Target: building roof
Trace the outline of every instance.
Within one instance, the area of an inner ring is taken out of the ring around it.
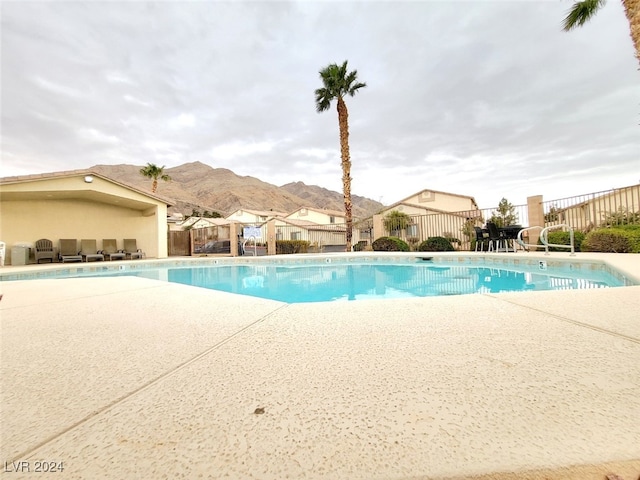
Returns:
[[[81,169],[75,170],[18,176],[0,177],[0,187],[6,185],[26,183],[64,178],[87,176],[97,177],[153,199],[159,202],[164,203],[168,206],[173,206],[175,201],[158,195],[151,192],[142,190],[134,186],[107,176],[89,169]]]
[[[385,208],[385,209],[381,211],[387,211],[401,205],[405,206],[409,206],[419,208],[423,210],[437,214],[445,214],[457,216],[465,218],[473,218],[480,217],[483,213],[478,209],[467,210],[457,211],[450,211],[429,207],[424,205],[420,205],[407,202],[399,202],[397,203]]]
[[[450,196],[463,198],[470,199],[475,206],[478,207],[477,203],[474,198],[475,197],[470,196],[441,191],[430,189],[424,189],[408,196],[389,206],[383,208],[382,210],[387,210],[401,204],[405,204],[409,205],[411,203],[405,203],[410,199],[425,192],[432,192],[437,194],[441,194]],[[420,208],[425,208],[424,205],[419,205]],[[417,206],[416,204],[412,204],[410,205]]]
[[[204,221],[214,226],[228,225],[232,223],[237,223],[237,220],[230,220],[225,218],[201,217],[189,217],[183,221],[179,226],[186,226],[193,225],[200,221]]]
[[[288,214],[288,216],[290,216],[303,209],[312,211],[325,214],[331,216],[337,216],[342,217],[346,216],[344,211],[339,211],[335,210],[318,208],[314,207],[299,207],[299,208]]]
[[[256,210],[244,208],[237,209],[226,217],[232,216],[238,212],[245,212],[259,216],[286,216],[286,213],[272,210]]]

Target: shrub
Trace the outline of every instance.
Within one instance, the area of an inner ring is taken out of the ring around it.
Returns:
[[[435,237],[430,237],[419,245],[417,251],[453,251],[454,249],[451,243],[447,238],[437,236]]]
[[[607,228],[599,228],[590,232],[586,237],[582,244],[582,251],[618,253],[640,253],[640,226],[636,225],[622,225],[617,227]]]
[[[380,237],[373,242],[372,246],[374,251],[410,251],[409,245],[401,239],[397,237]]]
[[[566,245],[570,245],[570,232],[564,231],[553,231],[548,233],[548,243],[553,244]],[[576,252],[580,252],[582,247],[582,243],[585,238],[585,233],[578,231],[574,231],[574,248]],[[562,248],[554,247],[549,247],[549,251],[554,252],[568,252],[571,250]],[[542,241],[538,238],[538,245],[543,245]]]
[[[277,240],[276,243],[276,254],[287,254],[304,253],[308,253],[310,242],[301,240]]]
[[[357,251],[356,252],[365,250],[367,246],[367,242],[365,241],[360,241],[353,245],[353,251]]]

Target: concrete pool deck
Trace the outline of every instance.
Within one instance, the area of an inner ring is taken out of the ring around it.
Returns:
[[[307,304],[289,304],[135,277],[0,281],[3,297],[1,304],[1,476],[8,478],[62,478],[398,479],[492,478],[509,479],[603,479],[612,472],[627,480],[637,480],[640,473],[640,286],[587,290],[491,294]],[[640,280],[640,255],[577,255],[578,259],[600,258]],[[64,463],[62,472],[37,475],[34,471],[40,461]],[[3,267],[2,272],[47,267]]]

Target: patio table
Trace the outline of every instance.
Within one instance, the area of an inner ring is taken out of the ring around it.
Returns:
[[[510,242],[513,248],[514,253],[516,249],[515,247],[516,245],[515,239],[516,241],[519,231],[524,228],[520,225],[510,225],[503,227],[499,227],[499,231],[501,236],[509,243]]]

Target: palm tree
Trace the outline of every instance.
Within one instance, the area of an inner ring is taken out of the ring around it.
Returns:
[[[357,82],[357,70],[347,73],[347,60],[341,66],[332,63],[319,72],[324,87],[315,90],[317,112],[323,112],[330,108],[332,100],[337,99],[337,107],[340,139],[343,189],[346,229],[346,251],[351,251],[353,226],[351,192],[351,179],[350,175],[351,165],[349,149],[348,112],[344,99],[345,95],[354,96],[359,89],[365,87],[366,83]]]
[[[165,166],[159,167],[154,164],[148,163],[146,167],[140,169],[140,174],[147,178],[153,179],[152,188],[152,193],[156,192],[158,184],[158,179],[165,181],[170,181],[172,178],[168,175],[163,173]]]
[[[581,0],[574,4],[565,18],[563,22],[563,30],[569,31],[577,27],[580,27],[588,21],[606,4],[606,0]],[[636,53],[636,57],[640,63],[640,0],[621,0],[630,26],[631,35],[634,45]]]

